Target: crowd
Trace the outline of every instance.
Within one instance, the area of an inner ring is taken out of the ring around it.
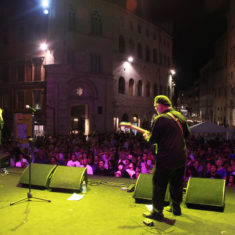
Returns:
[[[10,157],[11,166],[18,167],[27,167],[30,161],[34,163],[65,165],[72,167],[87,167],[87,174],[96,175],[132,178],[138,178],[140,173],[151,173],[155,163],[156,157],[153,146],[151,146],[143,139],[142,135],[137,135],[121,133],[103,134],[96,134],[86,137],[82,135],[74,135],[53,137],[49,136],[38,137],[32,142],[22,148],[18,143],[10,139],[3,139],[3,145],[4,151],[9,153]],[[187,156],[185,174],[185,185],[190,177],[200,177],[225,179],[228,186],[235,186],[235,143],[227,141],[218,137],[210,140],[202,138],[196,138],[192,135],[187,144]]]

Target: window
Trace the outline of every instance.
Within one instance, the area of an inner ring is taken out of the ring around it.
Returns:
[[[129,39],[128,43],[129,49],[130,52],[133,53],[134,53],[135,49],[135,47],[134,43],[132,39]]]
[[[158,95],[158,88],[156,82],[154,85],[154,90],[153,91],[154,97]]]
[[[149,46],[146,46],[145,51],[145,58],[148,63],[150,60],[150,51]]]
[[[129,95],[132,96],[134,95],[134,81],[135,80],[131,79],[129,81]]]
[[[162,57],[162,53],[160,51],[159,56],[159,63],[161,66],[163,62],[162,59],[163,61]]]
[[[75,55],[74,50],[69,49],[67,52],[67,63],[70,64],[74,64],[75,62]]]
[[[125,53],[126,49],[125,40],[123,36],[121,36],[123,35],[119,36],[119,52],[121,53]]]
[[[33,107],[38,110],[41,109],[42,109],[41,100],[41,91],[33,91]]]
[[[171,57],[167,56],[167,65],[169,69],[170,67],[170,58]]]
[[[139,23],[137,29],[138,27],[138,33],[141,34],[142,32],[142,28],[140,24]]]
[[[139,59],[142,59],[143,56],[142,47],[141,43],[138,43],[137,46],[137,54]]]
[[[123,94],[125,94],[125,79],[122,77],[120,77],[118,83],[118,93]]]
[[[142,82],[140,79],[138,82],[138,96],[142,96]]]
[[[0,66],[0,83],[7,83],[9,80],[9,66],[7,64],[3,64],[1,65]]]
[[[43,80],[41,78],[41,73],[42,65],[44,58],[42,57],[35,57],[37,58],[33,58],[34,72],[34,81],[39,81]]]
[[[148,82],[146,86],[146,97],[150,97],[150,83]]]
[[[90,54],[90,71],[93,73],[101,73],[102,71],[102,56],[97,54]]]
[[[153,63],[156,64],[157,64],[157,50],[154,48],[152,52],[153,58]]]
[[[25,73],[25,65],[23,61],[21,61],[17,63],[17,71],[18,81],[23,82],[24,81]]]
[[[102,19],[99,13],[97,12],[99,11],[93,11],[92,15],[91,16],[91,31],[93,35],[102,35]]]
[[[102,114],[103,112],[103,107],[102,106],[98,106],[97,108],[97,112],[98,114]]]
[[[22,90],[20,91],[18,91],[17,94],[17,100],[16,101],[18,110],[23,110],[24,108],[24,91]]]
[[[75,31],[76,29],[76,14],[73,8],[72,7],[71,5],[69,10],[68,17],[68,30],[71,31]]]

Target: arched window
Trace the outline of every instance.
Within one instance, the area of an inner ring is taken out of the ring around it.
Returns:
[[[142,82],[140,79],[138,82],[138,96],[142,96]]]
[[[91,31],[93,35],[102,35],[102,18],[98,12],[99,11],[93,11],[91,17]]]
[[[129,95],[132,96],[134,95],[134,81],[135,80],[131,79],[129,81]]]
[[[129,118],[127,113],[125,113],[122,115],[121,122],[129,122]]]
[[[149,46],[146,46],[145,51],[145,58],[148,63],[150,60],[150,51]]]
[[[126,49],[125,40],[123,36],[121,34],[119,37],[119,52],[121,53],[125,53]]]
[[[153,91],[154,97],[158,95],[158,88],[156,82],[154,85],[154,90]]]
[[[150,84],[149,81],[146,85],[146,97],[150,97]]]
[[[157,50],[154,48],[152,52],[153,56],[153,63],[156,64],[157,64]]]
[[[118,83],[118,93],[123,94],[125,94],[125,79],[122,77],[120,77]]]
[[[137,54],[139,59],[142,59],[143,56],[142,47],[141,43],[138,43],[137,48]]]

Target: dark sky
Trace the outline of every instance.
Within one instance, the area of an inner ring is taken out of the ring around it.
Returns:
[[[176,77],[177,89],[184,89],[192,85],[195,80],[199,77],[199,72],[201,67],[206,64],[206,63],[213,53],[213,42],[226,31],[226,14],[229,4],[229,0],[144,0],[144,10],[150,18],[158,20],[161,19],[174,19],[174,30],[173,34],[174,40],[174,61],[177,73]]]

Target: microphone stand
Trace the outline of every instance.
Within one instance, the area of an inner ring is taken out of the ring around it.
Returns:
[[[51,202],[51,200],[44,199],[35,197],[32,196],[31,189],[31,163],[32,161],[30,156],[29,163],[29,167],[28,165],[29,169],[29,190],[27,194],[27,197],[18,201],[11,203],[10,202],[10,206],[11,206],[17,203],[27,200],[27,201],[31,201],[31,198],[33,198],[44,201]]]
[[[29,171],[29,190],[27,194],[27,197],[18,201],[11,203],[10,202],[10,206],[11,206],[17,203],[27,200],[27,201],[31,201],[31,198],[33,198],[44,201],[51,202],[51,200],[44,199],[35,197],[32,196],[31,191],[31,161],[32,163],[31,154],[29,157],[29,167],[28,165]],[[34,110],[32,110],[32,139],[34,135]]]

